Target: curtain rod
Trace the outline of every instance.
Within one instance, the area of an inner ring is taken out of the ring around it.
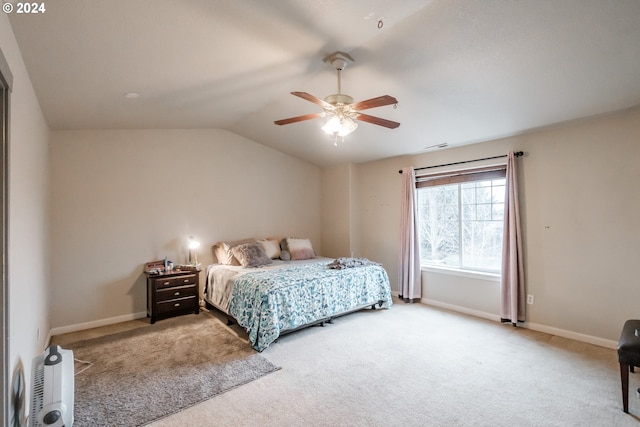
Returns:
[[[416,168],[413,170],[421,170],[441,167],[455,165],[468,163],[481,161],[486,160],[501,158],[507,157],[507,155],[499,155],[501,156],[496,156],[464,161],[456,162],[445,164]],[[523,151],[519,151],[513,153],[517,158],[524,155]],[[402,175],[402,170],[397,171]]]

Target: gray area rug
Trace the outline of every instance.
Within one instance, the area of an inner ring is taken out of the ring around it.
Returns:
[[[75,360],[75,427],[90,426],[135,426],[144,425],[280,369],[252,349],[250,345],[228,331],[221,321],[206,312],[197,315],[188,315],[160,321],[155,324],[124,332],[69,344],[63,347],[73,350]]]

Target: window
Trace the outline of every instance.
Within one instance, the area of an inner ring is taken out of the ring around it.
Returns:
[[[417,180],[417,200],[421,263],[425,265],[440,266],[495,273],[499,273],[501,268],[505,187],[504,168],[487,172],[485,168],[479,173],[446,174],[446,176],[422,177]]]

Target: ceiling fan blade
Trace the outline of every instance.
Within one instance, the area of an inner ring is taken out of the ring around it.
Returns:
[[[359,113],[355,118],[358,120],[364,121],[373,124],[389,128],[394,129],[400,126],[400,123],[381,118],[365,114]]]
[[[279,120],[273,122],[277,125],[284,125],[297,122],[313,119],[323,117],[322,113],[312,113],[310,114]]]
[[[291,92],[292,95],[297,96],[301,98],[314,103],[323,107],[324,108],[333,108],[333,106],[325,101],[310,94],[305,92]]]
[[[351,104],[351,108],[357,111],[367,109],[374,108],[387,105],[397,104],[397,99],[393,97],[388,95],[378,97],[358,102]]]

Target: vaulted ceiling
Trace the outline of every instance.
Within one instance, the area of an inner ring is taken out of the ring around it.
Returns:
[[[320,166],[349,162],[360,162],[423,151],[428,147],[445,143],[452,146],[489,140],[574,119],[603,114],[640,105],[640,0],[307,0],[97,0],[85,1],[47,0],[45,13],[8,15],[47,123],[53,129],[159,129],[222,128]],[[277,127],[273,120],[322,111],[319,106],[288,94],[293,91],[304,91],[321,98],[337,92],[336,69],[321,60],[334,51],[348,52],[355,60],[342,72],[342,91],[358,101],[382,95],[396,96],[399,105],[366,110],[369,114],[400,122],[400,128],[393,130],[361,122],[359,128],[336,146],[321,129],[323,118]],[[123,97],[128,92],[140,93],[137,99]]]

